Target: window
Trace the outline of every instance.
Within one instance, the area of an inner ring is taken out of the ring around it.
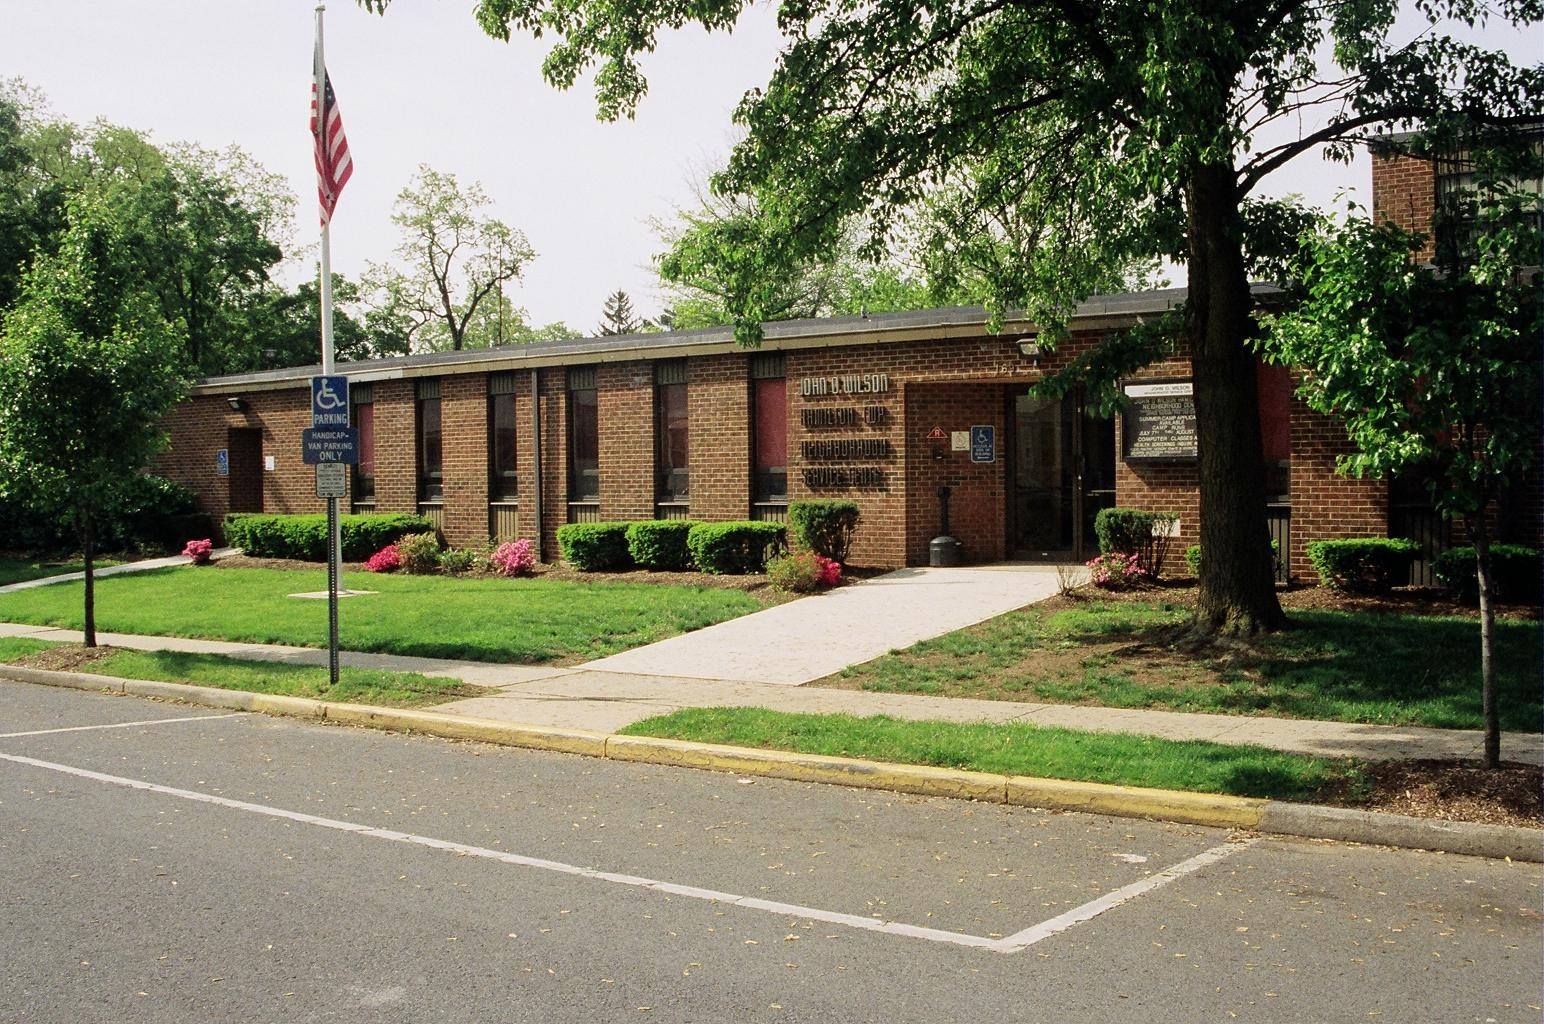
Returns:
[[[595,501],[599,499],[598,429],[596,374],[594,367],[572,368],[568,371],[568,501]]]
[[[352,502],[357,503],[373,503],[375,495],[374,470],[374,453],[373,390],[370,384],[354,384],[350,389],[352,422],[358,432],[359,461],[352,469]]]
[[[417,435],[416,448],[418,487],[418,501],[423,502],[438,502],[443,500],[443,445],[439,380],[420,381],[417,387],[416,418]]]
[[[1290,502],[1291,400],[1293,389],[1289,368],[1262,362],[1257,362],[1257,389],[1262,441],[1262,454],[1265,462],[1266,496],[1268,501],[1278,503]]]
[[[685,360],[672,360],[658,363],[655,368],[656,493],[660,502],[685,502],[689,495],[688,448],[688,408]]]
[[[763,353],[753,357],[751,367],[753,450],[753,498],[756,503],[780,503],[787,501],[787,403],[785,362],[782,353]]]
[[[1544,205],[1539,198],[1544,192],[1544,177],[1537,170],[1544,155],[1544,142],[1536,138],[1531,143],[1531,158],[1526,169],[1518,168],[1519,176],[1512,177],[1497,168],[1483,174],[1471,153],[1462,146],[1433,154],[1435,194],[1435,212],[1433,226],[1436,254],[1440,262],[1455,266],[1471,262],[1476,258],[1478,239],[1484,226],[1485,208],[1494,197],[1496,187],[1513,188],[1533,196],[1532,210],[1535,221],[1544,221]]]
[[[489,376],[488,421],[490,464],[490,501],[514,501],[518,495],[517,458],[516,403],[514,391],[514,375],[510,373],[499,373]]]

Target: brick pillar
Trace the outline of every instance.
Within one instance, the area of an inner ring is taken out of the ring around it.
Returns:
[[[558,556],[555,534],[558,527],[567,522],[567,438],[566,374],[563,366],[539,370],[539,391],[542,410],[542,426],[543,436],[541,440],[542,482],[541,536],[537,538],[545,560],[556,560]]]
[[[374,382],[373,388],[375,443],[375,487],[377,512],[415,512],[417,508],[415,394],[414,380],[409,379]]]
[[[655,503],[654,468],[653,390],[652,363],[636,362],[602,364],[597,369],[601,514],[605,520],[653,519]]]
[[[1291,450],[1291,541],[1290,572],[1294,579],[1317,580],[1316,576],[1306,557],[1306,544],[1316,540],[1350,537],[1376,537],[1388,535],[1388,485],[1385,480],[1349,478],[1336,472],[1336,456],[1354,450],[1342,423],[1314,412],[1294,396],[1292,403]]]
[[[1400,154],[1379,154],[1375,152],[1372,157],[1372,213],[1374,221],[1391,223],[1407,231],[1422,233],[1427,238],[1414,258],[1417,263],[1434,259],[1433,222],[1436,206],[1435,167],[1431,160]]]
[[[743,520],[749,517],[751,498],[750,416],[748,358],[740,354],[689,358],[687,368],[690,489],[690,512],[693,519],[708,521]]]
[[[442,377],[440,383],[443,442],[444,500],[442,529],[448,543],[457,546],[480,544],[488,539],[489,462],[488,441],[487,374],[475,373]]]

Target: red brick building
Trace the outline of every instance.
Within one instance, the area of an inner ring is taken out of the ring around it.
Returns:
[[[1178,356],[1153,365],[1123,384],[1133,409],[1118,419],[1101,417],[1077,396],[1055,401],[1031,397],[1028,387],[1115,329],[1169,308],[1183,298],[1183,289],[1091,299],[1071,318],[1071,340],[1042,353],[1032,324],[1011,321],[992,335],[981,309],[946,309],[770,324],[759,350],[742,349],[725,329],[584,339],[346,364],[365,461],[351,476],[350,505],[354,511],[418,511],[435,519],[452,545],[476,544],[491,538],[538,537],[544,558],[556,556],[555,530],[566,522],[667,517],[703,520],[780,519],[791,499],[841,496],[858,500],[864,516],[852,559],[860,565],[923,564],[940,525],[939,488],[951,489],[951,531],[972,563],[1018,558],[1084,559],[1096,551],[1091,522],[1099,509],[1115,505],[1173,512],[1180,518],[1171,558],[1197,539],[1197,489],[1188,359]],[[206,380],[173,416],[161,471],[193,488],[208,511],[320,512],[311,468],[302,463],[300,433],[309,423],[308,367]],[[1297,402],[1287,371],[1262,365],[1259,377],[1269,523],[1283,554],[1280,577],[1310,578],[1304,545],[1316,538],[1389,535],[1416,536],[1433,551],[1449,539],[1415,487],[1340,477],[1334,459],[1348,447],[1343,429]],[[1407,226],[1430,221],[1439,183],[1430,163],[1389,152],[1374,159],[1374,210]]]

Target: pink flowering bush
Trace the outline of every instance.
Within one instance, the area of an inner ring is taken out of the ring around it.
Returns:
[[[195,539],[188,541],[182,551],[182,555],[191,559],[193,565],[205,565],[211,561],[213,546],[211,539]]]
[[[527,538],[500,544],[489,557],[489,566],[495,574],[512,577],[530,573],[534,568],[536,561],[533,542]]]
[[[368,571],[378,573],[387,573],[396,571],[401,568],[401,558],[396,544],[390,544],[379,550],[364,563],[364,568]]]
[[[767,574],[772,585],[780,589],[796,593],[809,593],[836,585],[842,576],[840,563],[821,555],[806,551],[774,559],[767,564]]]
[[[1142,565],[1141,558],[1135,553],[1111,551],[1100,555],[1084,563],[1091,571],[1091,579],[1095,586],[1109,590],[1127,590],[1152,580],[1152,573]]]
[[[818,581],[821,587],[831,587],[836,585],[841,581],[842,567],[839,561],[817,554],[814,558],[819,571]]]

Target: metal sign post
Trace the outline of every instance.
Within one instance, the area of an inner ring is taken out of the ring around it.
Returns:
[[[358,462],[356,430],[349,426],[349,388],[346,376],[332,374],[332,349],[330,331],[324,330],[324,374],[311,379],[312,429],[305,432],[302,445],[304,462],[317,465],[317,491],[326,498],[328,542],[327,572],[328,620],[329,686],[336,686],[339,678],[339,638],[338,599],[341,573],[338,502],[341,466]]]

